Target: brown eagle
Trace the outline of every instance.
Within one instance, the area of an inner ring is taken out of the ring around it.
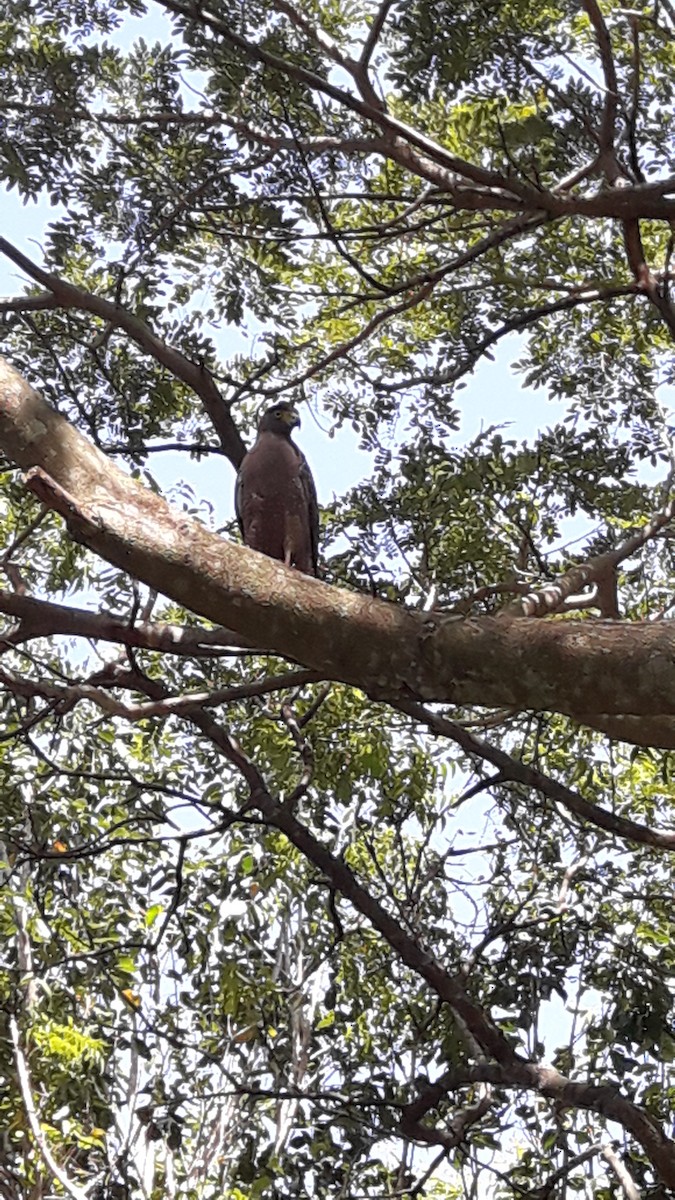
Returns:
[[[259,423],[257,441],[242,461],[237,478],[235,492],[235,511],[244,542],[247,546],[310,575],[317,575],[319,518],[316,490],[310,469],[303,455],[291,438],[292,430],[300,426],[300,418],[293,406],[286,402],[279,402],[265,412]]]

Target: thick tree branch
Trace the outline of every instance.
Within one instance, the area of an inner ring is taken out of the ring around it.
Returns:
[[[671,334],[675,338],[675,311],[668,295],[667,280],[663,282],[652,271],[648,265],[641,234],[640,223],[636,217],[623,221],[623,233],[627,259],[637,283],[660,314]]]
[[[209,629],[145,621],[131,623],[105,612],[93,612],[40,600],[0,589],[0,613],[17,618],[19,624],[0,636],[0,653],[3,647],[17,646],[33,639],[55,635],[73,636],[190,657],[219,657],[230,648],[251,649],[250,645],[235,633],[221,628]]]
[[[584,8],[594,29],[602,66],[605,83],[605,102],[600,135],[600,152],[606,179],[612,188],[620,187],[626,182],[625,175],[618,160],[615,145],[618,98],[618,83],[610,36],[597,0],[582,0]],[[624,241],[627,257],[637,283],[657,309],[670,332],[675,338],[675,310],[648,266],[643,246],[638,214],[632,214],[623,221]],[[632,116],[629,121],[629,135],[632,126],[632,146],[635,159],[634,126],[637,108],[637,93],[634,88],[639,87],[639,45],[634,39],[634,51],[637,56],[634,73],[638,81],[634,86]],[[638,168],[638,179],[642,175]]]
[[[601,713],[586,713],[580,710],[575,716],[579,722],[597,731],[607,734],[610,738],[649,748],[675,749],[675,718],[663,716],[639,717],[610,715]]]
[[[526,618],[464,618],[409,610],[311,580],[262,555],[219,538],[169,506],[118,469],[63,417],[53,411],[7,364],[0,360],[0,446],[13,461],[30,472],[29,483],[36,495],[65,518],[73,535],[101,556],[184,606],[234,631],[251,644],[278,652],[326,678],[350,683],[383,699],[414,699],[509,708],[646,716],[675,714],[675,636],[669,622],[631,624],[608,621],[534,622]]]

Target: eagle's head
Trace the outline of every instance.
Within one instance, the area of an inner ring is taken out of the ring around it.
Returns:
[[[299,427],[301,423],[298,412],[290,403],[283,401],[266,410],[261,419],[258,428],[259,433],[270,432],[289,437],[293,429]]]

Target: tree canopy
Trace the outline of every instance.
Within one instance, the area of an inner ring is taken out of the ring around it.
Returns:
[[[0,172],[6,192],[37,217],[30,257],[3,221],[0,253],[19,281],[0,303],[1,502],[0,822],[0,1192],[10,1200],[217,1200],[299,1197],[528,1200],[664,1200],[675,1195],[675,916],[675,676],[672,442],[666,390],[674,381],[675,5],[665,0],[624,8],[614,0],[229,0],[7,0],[0,18]],[[293,402],[343,448],[348,427],[371,454],[371,473],[323,508],[319,581],[241,547],[233,524],[215,528],[208,488],[230,489],[261,412],[278,398]],[[503,344],[523,387],[535,389],[527,440],[510,432],[508,404],[485,420],[471,375]],[[167,448],[203,469],[204,491],[169,508],[157,480]]]

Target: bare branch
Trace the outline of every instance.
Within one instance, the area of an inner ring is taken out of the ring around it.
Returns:
[[[360,63],[365,69],[368,65],[382,31],[387,16],[395,0],[381,0],[380,4],[373,20],[360,57]]]
[[[210,629],[142,621],[132,624],[111,614],[99,611],[95,613],[0,590],[0,612],[19,619],[19,626],[0,636],[0,646],[17,646],[31,639],[59,634],[116,643],[141,649],[154,650],[183,656],[204,657],[221,656],[226,649],[233,647],[251,649],[250,643],[235,633],[221,628]]]
[[[587,801],[576,792],[481,739],[456,722],[417,703],[410,701],[398,701],[393,706],[406,713],[438,735],[450,738],[468,754],[488,762],[497,767],[503,779],[526,784],[591,824],[628,841],[668,851],[675,850],[675,832],[662,832],[620,816]]]
[[[626,1200],[641,1200],[641,1194],[622,1161],[610,1145],[604,1145],[600,1152],[613,1171],[620,1184],[626,1198]]]
[[[32,1087],[26,1059],[21,1046],[17,1022],[13,1014],[9,1019],[10,1034],[14,1051],[14,1059],[25,1112],[33,1141],[48,1171],[72,1200],[90,1200],[88,1191],[79,1187],[58,1164],[51,1151],[46,1137],[43,1131],[32,1093]]]
[[[531,617],[541,617],[558,611],[570,597],[593,584],[599,584],[608,578],[612,578],[621,562],[631,557],[669,524],[675,516],[675,498],[666,505],[661,513],[657,514],[635,534],[625,540],[617,547],[569,569],[557,581],[547,583],[542,587],[512,602],[499,616],[504,617],[517,613]]]
[[[581,0],[594,30],[600,56],[605,83],[605,100],[602,123],[599,136],[600,151],[606,176],[610,184],[614,184],[622,173],[616,158],[615,145],[616,118],[618,101],[618,86],[610,36],[598,4],[596,0]]]
[[[154,443],[146,442],[142,449],[142,455],[148,455],[166,452],[177,452],[188,453],[202,456],[212,454],[223,455],[222,447],[204,442],[177,441],[173,442]],[[129,444],[103,444],[102,447],[107,455],[131,455]]]
[[[208,692],[190,693],[178,696],[169,694],[161,701],[132,705],[119,701],[101,686],[85,682],[63,685],[31,680],[25,675],[0,668],[0,682],[13,694],[23,697],[39,697],[55,701],[62,710],[84,701],[92,703],[109,715],[135,722],[158,716],[179,715],[197,709],[211,708],[243,699],[261,696],[289,688],[296,688],[321,679],[315,672],[305,671],[288,672],[240,685]],[[106,682],[113,686],[118,682],[117,673],[111,670],[99,674],[96,681],[101,685]]]

